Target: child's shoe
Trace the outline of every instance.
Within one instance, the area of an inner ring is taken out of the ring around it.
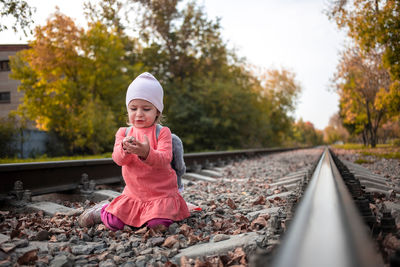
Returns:
[[[200,211],[202,211],[202,208],[189,202],[186,202],[187,206],[189,210],[189,212]]]
[[[78,221],[79,226],[84,227],[90,227],[94,225],[102,222],[101,219],[101,210],[104,205],[108,203],[103,201],[97,204],[86,210],[79,216]]]

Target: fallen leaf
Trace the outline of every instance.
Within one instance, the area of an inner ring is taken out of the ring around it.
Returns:
[[[228,254],[231,256],[231,260],[228,263],[229,266],[242,266],[242,264],[246,264],[247,262],[245,258],[246,258],[246,254],[245,253],[241,247],[237,248],[236,248],[233,253],[231,252]],[[240,265],[233,265],[233,263],[240,263]]]
[[[191,231],[191,227],[186,224],[184,224],[178,229],[180,229],[180,233],[182,233],[186,238]]]
[[[188,245],[193,245],[200,241],[201,239],[200,237],[193,234],[189,234],[188,241]]]
[[[188,258],[186,256],[182,256],[180,260],[180,266],[185,267],[190,267],[191,265],[189,262]]]
[[[236,209],[237,207],[234,201],[230,198],[228,198],[227,201],[227,205],[232,209]]]
[[[107,229],[107,227],[103,224],[99,224],[97,227],[97,231],[103,231]]]
[[[177,235],[171,235],[173,236],[169,236],[168,239],[167,237],[162,246],[170,248],[176,243],[179,242],[178,237]]]
[[[257,200],[253,202],[253,205],[264,205],[266,201],[265,197],[263,196],[259,196]]]
[[[22,232],[19,230],[15,229],[14,231],[13,229],[10,235],[10,239],[14,239],[15,237],[20,238],[22,236]]]
[[[134,232],[136,234],[145,234],[147,232],[148,228],[146,227],[144,227]]]
[[[37,254],[37,250],[35,249],[36,250],[29,251],[25,253],[20,257],[19,256],[18,261],[17,259],[18,264],[23,265],[30,265],[34,264],[37,260],[38,258]]]
[[[169,261],[167,261],[164,265],[164,267],[179,267],[177,265]]]
[[[265,215],[261,215],[255,219],[251,224],[251,228],[254,229],[258,230],[263,228],[267,226],[268,223],[266,217],[265,219]]]

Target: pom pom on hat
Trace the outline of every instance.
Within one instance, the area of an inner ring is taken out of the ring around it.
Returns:
[[[147,72],[141,74],[133,80],[133,82],[129,85],[126,96],[126,105],[127,107],[131,100],[136,99],[140,99],[145,100],[151,103],[156,107],[158,111],[162,112],[163,108],[163,89],[161,85],[155,77],[149,73]]]

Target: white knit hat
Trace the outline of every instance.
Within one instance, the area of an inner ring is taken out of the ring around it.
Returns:
[[[136,99],[140,99],[145,100],[151,103],[156,107],[158,111],[162,112],[163,108],[163,88],[155,77],[149,73],[146,72],[141,74],[133,80],[133,82],[129,85],[126,96],[126,105],[127,107],[131,100]]]

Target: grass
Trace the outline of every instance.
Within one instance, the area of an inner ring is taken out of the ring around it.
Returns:
[[[39,162],[54,161],[76,160],[97,159],[106,158],[110,158],[111,156],[111,151],[110,153],[106,153],[97,155],[83,155],[73,156],[53,157],[47,157],[46,155],[36,158],[28,158],[24,159],[16,158],[1,158],[0,160],[0,164],[17,163]]]
[[[349,144],[337,145],[333,145],[334,148],[339,149],[353,150],[356,154],[357,153],[367,156],[373,156],[381,158],[390,159],[400,159],[400,146],[397,146],[389,144],[379,144],[374,148],[366,147],[361,144],[353,144]],[[361,162],[364,163],[370,163],[368,162]]]

